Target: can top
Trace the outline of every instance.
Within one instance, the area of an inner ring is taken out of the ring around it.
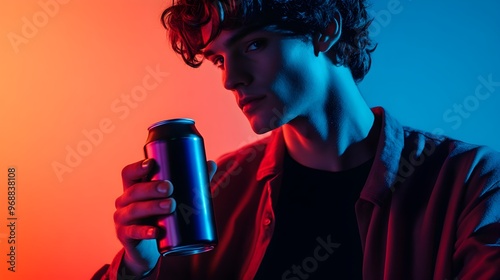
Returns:
[[[175,118],[177,119],[172,119],[159,121],[151,125],[148,129],[149,130],[153,129],[153,128],[167,124],[188,124],[192,125],[196,122],[192,119],[186,118]]]

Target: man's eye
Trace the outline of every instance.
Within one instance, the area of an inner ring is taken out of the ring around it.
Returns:
[[[266,41],[264,39],[261,39],[253,41],[247,46],[246,52],[248,52],[258,50],[264,47],[265,47]]]
[[[221,67],[224,65],[224,58],[220,56],[216,57],[212,60],[212,62],[215,66],[220,68]]]

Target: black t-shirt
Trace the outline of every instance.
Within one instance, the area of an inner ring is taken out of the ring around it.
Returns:
[[[284,163],[284,174],[276,209],[276,222],[273,236],[255,278],[261,280],[286,279],[290,280],[309,279],[361,279],[362,257],[361,243],[355,213],[355,204],[368,175],[373,159],[355,168],[339,172],[331,172],[314,169],[303,166],[294,160],[286,153]]]

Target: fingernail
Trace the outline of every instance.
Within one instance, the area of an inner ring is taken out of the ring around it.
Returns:
[[[159,206],[164,209],[168,209],[172,206],[171,205],[170,201],[163,201],[159,203]]]
[[[167,182],[160,182],[157,186],[157,191],[161,193],[167,193],[168,189],[169,186]]]
[[[148,236],[152,237],[154,234],[154,228],[150,228],[149,230],[148,228],[147,235]]]
[[[146,159],[142,162],[141,166],[143,169],[147,168],[149,164],[151,161],[151,159]]]

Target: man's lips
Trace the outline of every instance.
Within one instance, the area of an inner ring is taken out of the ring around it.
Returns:
[[[238,106],[242,109],[248,105],[257,101],[261,100],[265,98],[265,96],[246,96],[248,97],[244,97],[238,100]]]

